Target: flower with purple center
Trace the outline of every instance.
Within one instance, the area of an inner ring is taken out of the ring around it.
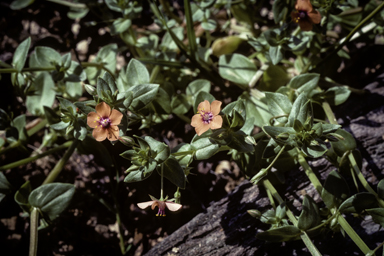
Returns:
[[[219,115],[222,102],[215,100],[210,105],[209,101],[205,100],[205,101],[200,103],[198,106],[198,110],[197,114],[192,117],[191,126],[195,127],[196,132],[199,136],[205,132],[210,129],[218,129],[222,127],[223,120],[221,116]]]
[[[159,208],[157,213],[156,216],[166,216],[165,211],[166,207],[167,208],[171,211],[178,211],[182,206],[181,204],[173,203],[175,202],[166,201],[166,199],[162,200],[159,200],[150,195],[149,196],[151,197],[152,201],[145,202],[139,203],[137,204],[139,208],[144,209],[148,207],[149,206],[151,206],[151,209],[154,210],[156,206],[157,207]]]
[[[313,24],[319,24],[321,20],[321,16],[319,12],[316,10],[314,10],[309,0],[297,0],[295,7],[296,10],[291,13],[292,20],[296,23],[298,23],[302,31],[308,31],[312,30]]]
[[[119,128],[116,126],[120,124],[123,114],[115,109],[111,110],[110,106],[103,101],[96,106],[96,112],[90,112],[87,117],[87,123],[89,127],[94,128],[92,134],[94,138],[98,141],[102,141],[107,138],[111,141],[116,141],[119,137]]]

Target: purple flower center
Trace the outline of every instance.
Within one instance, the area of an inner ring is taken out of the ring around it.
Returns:
[[[307,17],[307,13],[308,12],[304,11],[299,10],[299,17],[300,19],[304,19]]]
[[[212,121],[213,118],[213,114],[210,112],[208,112],[200,111],[200,114],[202,118],[203,123],[208,124]]]
[[[108,128],[110,126],[111,122],[110,118],[108,117],[101,117],[98,121],[99,124],[104,128]]]

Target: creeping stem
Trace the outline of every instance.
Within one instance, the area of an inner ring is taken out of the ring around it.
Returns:
[[[30,217],[30,241],[29,252],[29,256],[35,256],[37,255],[38,235],[38,228],[39,212],[38,208],[34,207],[33,208]]]

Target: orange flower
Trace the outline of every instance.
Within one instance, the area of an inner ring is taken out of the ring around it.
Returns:
[[[199,136],[211,128],[212,129],[217,129],[222,127],[223,120],[221,116],[219,115],[220,109],[222,102],[216,100],[212,102],[212,104],[208,103],[210,102],[206,100],[205,101],[200,103],[198,106],[198,110],[197,114],[192,117],[191,126],[195,127],[196,132]]]
[[[308,31],[312,30],[313,24],[319,24],[321,20],[321,16],[319,12],[316,10],[314,10],[309,0],[297,0],[295,7],[296,11],[292,11],[291,16],[293,21],[299,24],[300,28],[304,31]]]
[[[90,112],[87,117],[87,123],[89,127],[94,128],[92,134],[94,138],[98,141],[102,141],[107,138],[111,141],[116,141],[119,137],[119,130],[117,126],[120,124],[123,114],[115,109],[111,110],[110,106],[103,101],[96,106],[96,112]]]
[[[165,212],[165,208],[167,208],[172,211],[178,211],[182,206],[183,205],[179,204],[173,202],[158,200],[156,198],[156,200],[140,203],[137,204],[139,208],[144,209],[148,207],[149,206],[151,206],[151,209],[154,210],[156,206],[157,207],[159,208],[158,213],[155,215],[158,216],[166,216]]]

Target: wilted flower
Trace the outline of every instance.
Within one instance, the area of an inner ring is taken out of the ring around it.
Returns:
[[[221,116],[219,115],[222,102],[216,100],[214,101],[210,104],[208,100],[203,101],[205,102],[201,102],[198,106],[198,110],[197,114],[192,117],[191,126],[195,127],[196,132],[199,136],[211,128],[212,129],[217,129],[222,127],[223,120]]]
[[[168,201],[158,200],[155,198],[151,196],[152,201],[145,202],[139,203],[137,204],[139,208],[144,209],[148,207],[149,206],[151,206],[151,209],[154,210],[156,206],[157,207],[159,208],[158,213],[155,215],[158,216],[166,216],[165,212],[165,208],[167,208],[171,211],[177,211],[183,206],[180,204]]]
[[[92,134],[94,138],[98,141],[102,141],[107,138],[111,141],[116,141],[119,136],[119,130],[117,126],[121,122],[123,115],[122,113],[114,109],[112,111],[109,105],[103,102],[96,105],[96,112],[90,112],[87,117],[87,123],[89,127],[94,128]]]
[[[299,24],[300,28],[304,31],[308,31],[312,30],[313,24],[319,24],[321,20],[321,16],[319,12],[316,10],[314,10],[309,0],[297,0],[295,7],[296,10],[291,13],[292,20],[297,23]]]

